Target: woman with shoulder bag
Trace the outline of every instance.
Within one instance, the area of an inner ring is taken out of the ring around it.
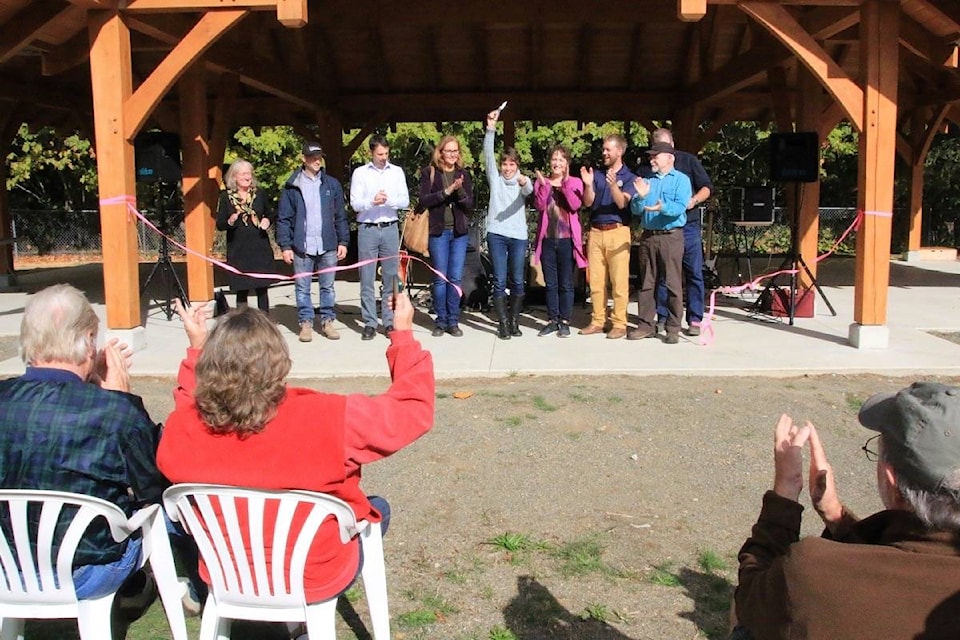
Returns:
[[[433,337],[441,337],[445,332],[458,338],[464,334],[459,327],[459,318],[461,297],[457,290],[461,283],[467,250],[469,218],[472,214],[474,201],[471,176],[463,167],[460,142],[456,137],[449,135],[443,137],[433,152],[431,165],[422,169],[420,179],[420,206],[428,210],[430,223],[429,252],[433,268],[444,276],[435,276],[433,284],[433,302],[436,315],[436,324],[432,332]]]

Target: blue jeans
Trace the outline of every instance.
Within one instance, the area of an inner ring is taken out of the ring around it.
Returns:
[[[85,600],[99,598],[110,593],[116,592],[129,577],[142,566],[142,539],[129,539],[124,554],[117,560],[108,564],[82,565],[73,569],[73,579],[77,598]]]
[[[433,289],[433,301],[437,326],[443,328],[458,326],[461,296],[452,285],[461,286],[468,240],[468,235],[455,236],[453,230],[445,230],[440,236],[429,236],[428,246],[432,266],[446,277],[448,282],[438,276],[434,276]]]
[[[393,258],[359,267],[360,283],[361,314],[364,326],[377,328],[377,297],[375,289],[377,268],[381,268],[381,313],[384,327],[391,326],[393,322],[393,312],[389,305],[382,302],[392,292],[393,284],[397,277],[398,271],[399,237],[397,224],[381,227],[366,225],[360,223],[358,227],[358,260],[361,261],[392,256]]]
[[[693,223],[683,226],[684,249],[682,264],[682,269],[686,307],[686,320],[688,325],[702,321],[705,304],[705,290],[703,276],[703,250],[701,238],[701,227],[699,223]],[[657,303],[657,316],[660,321],[665,321],[668,316],[667,303],[667,289],[664,281],[661,277],[657,283],[656,291]]]
[[[319,311],[321,323],[335,319],[335,297],[334,284],[336,272],[331,271],[317,276],[320,300]],[[336,266],[338,261],[336,249],[317,255],[294,254],[293,265],[295,274],[310,273],[323,269]],[[311,295],[312,276],[295,278],[295,294],[298,311],[298,323],[312,323],[315,316]]]
[[[524,295],[524,271],[526,264],[527,239],[517,239],[493,233],[487,233],[487,239],[494,279],[493,286],[493,298],[500,298],[506,295],[507,282],[509,277],[509,288],[511,295],[518,296]]]
[[[573,242],[571,238],[551,238],[545,237],[542,242],[540,257],[546,292],[546,300],[548,319],[553,322],[569,322],[572,312],[574,297],[573,272]]]

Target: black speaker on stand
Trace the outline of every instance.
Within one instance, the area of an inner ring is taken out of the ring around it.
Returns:
[[[167,237],[171,231],[171,227],[166,203],[171,197],[176,186],[182,179],[179,136],[175,133],[151,131],[138,135],[134,143],[135,149],[136,181],[151,185],[155,209],[156,225],[161,234],[157,261],[141,287],[141,295],[145,292],[158,272],[164,285],[164,298],[157,301],[169,322],[174,314],[173,299],[176,292],[185,306],[189,304],[185,289],[177,274],[171,259]]]
[[[797,290],[797,272],[802,268],[834,317],[837,313],[799,252],[799,208],[801,192],[800,182],[816,182],[819,178],[819,140],[817,132],[788,132],[771,134],[769,139],[771,179],[776,182],[793,182],[795,196],[793,202],[794,209],[791,213],[791,249],[777,271],[789,270],[790,275],[789,292],[789,324],[793,326],[796,313],[798,299]],[[771,277],[755,304],[755,310],[759,310],[762,301],[766,299],[773,300],[773,294],[777,287],[777,277]]]

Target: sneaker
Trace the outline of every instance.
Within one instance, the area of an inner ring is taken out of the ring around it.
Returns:
[[[441,337],[445,334],[445,330],[442,326],[436,326],[432,329],[431,333],[432,337]]]
[[[186,617],[198,617],[202,612],[203,605],[196,596],[192,594],[187,578],[180,578],[179,580],[183,590],[183,594],[181,597],[182,608]]]
[[[369,326],[365,326],[362,331],[361,338],[365,341],[371,340],[375,337],[376,333],[376,328]]]
[[[591,324],[586,327],[579,330],[579,335],[592,335],[596,334],[603,333],[603,327],[596,325]]]
[[[637,328],[630,331],[627,335],[627,340],[639,340],[647,338],[653,337],[658,334],[654,331],[647,328]]]
[[[551,321],[541,329],[538,333],[538,337],[543,337],[551,334],[555,332],[559,331],[559,325],[555,322]]]
[[[313,322],[301,322],[300,326],[299,339],[300,342],[311,342],[313,338]]]
[[[452,325],[449,327],[447,327],[446,332],[454,337],[463,337],[463,332],[458,325]]]
[[[609,339],[619,339],[624,337],[628,334],[626,328],[620,327],[614,327],[607,333],[606,338]]]
[[[701,329],[699,325],[692,325],[688,327],[687,334],[694,337],[701,335]]]
[[[384,327],[383,332],[385,336],[389,337],[389,336],[394,330],[394,329],[393,325],[388,325]]]
[[[557,336],[561,338],[568,338],[571,334],[569,325],[565,323],[560,323],[557,330]]]
[[[667,333],[664,340],[665,344],[679,344],[679,333]]]
[[[333,325],[333,320],[322,321],[320,328],[320,333],[325,337],[330,340],[339,340],[340,338],[339,332],[337,330]]]

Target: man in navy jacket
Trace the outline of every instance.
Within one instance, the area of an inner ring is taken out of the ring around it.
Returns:
[[[277,241],[281,249],[284,262],[294,265],[294,272],[297,276],[295,290],[300,329],[299,340],[306,343],[312,340],[315,313],[310,291],[313,275],[318,272],[320,333],[330,340],[339,340],[339,334],[333,324],[335,320],[335,265],[346,256],[349,240],[349,230],[342,187],[339,181],[323,172],[322,147],[317,142],[307,142],[302,149],[303,166],[292,173],[284,185],[280,198],[277,223]]]

